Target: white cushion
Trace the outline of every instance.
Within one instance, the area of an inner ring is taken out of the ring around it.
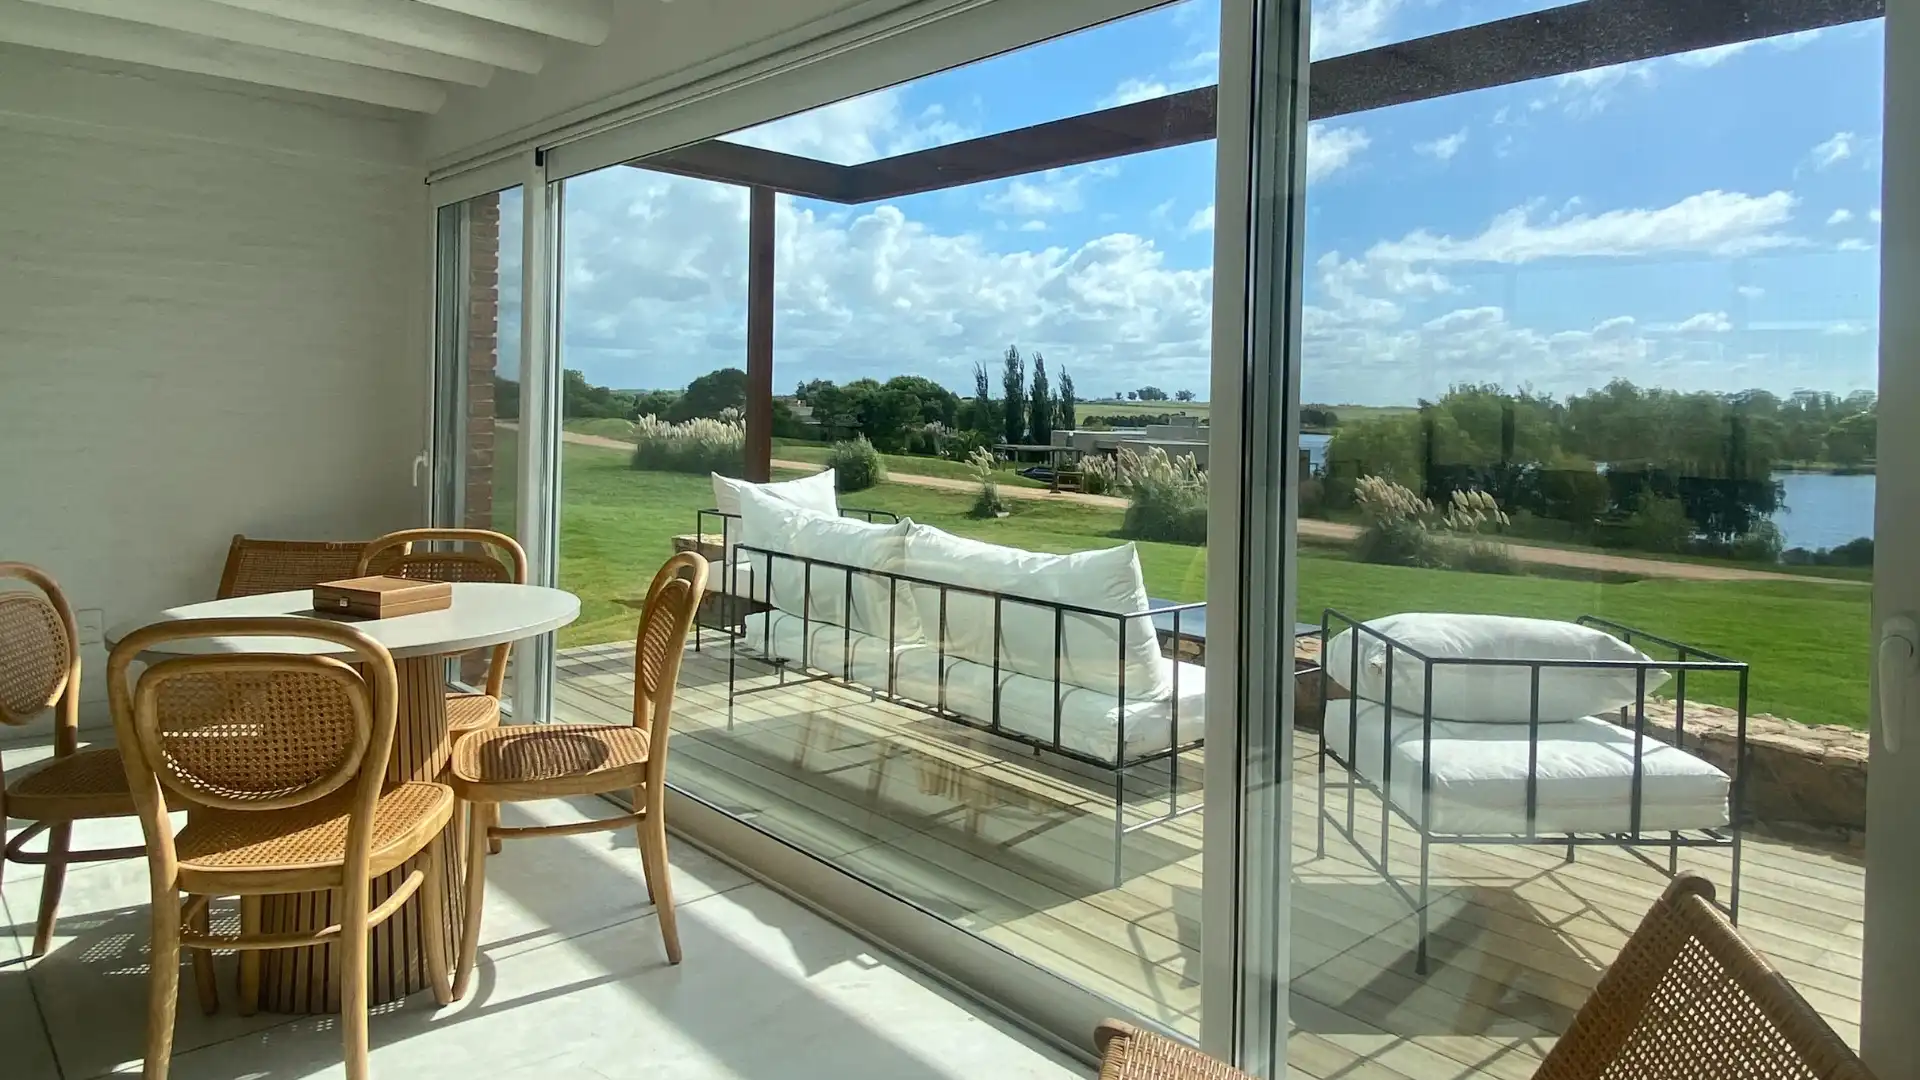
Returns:
[[[991,667],[997,660],[1001,669],[1052,681],[1055,674],[1056,637],[1062,638],[1061,682],[1116,694],[1123,674],[1128,699],[1164,696],[1170,683],[1150,618],[1126,619],[1124,664],[1118,618],[1070,612],[1022,600],[1056,602],[1119,615],[1147,611],[1149,602],[1133,544],[1065,555],[1037,553],[956,536],[928,526],[915,526],[907,537],[906,574],[917,578],[981,591],[945,590],[945,654]],[[937,585],[915,584],[912,589],[927,643],[940,646],[942,590]],[[995,641],[995,599],[998,594],[1000,637]]]
[[[1529,726],[1434,720],[1432,730],[1431,832],[1459,835],[1526,834]],[[1536,760],[1535,833],[1627,832],[1631,827],[1634,732],[1600,718],[1585,718],[1540,724]],[[1390,799],[1418,823],[1422,813],[1423,718],[1396,710],[1390,734],[1380,704],[1343,699],[1327,702],[1323,732],[1329,746],[1355,770],[1378,784],[1385,773],[1384,746],[1391,755]],[[1716,767],[1649,734],[1642,744],[1642,833],[1722,827],[1728,823],[1730,779]]]
[[[910,588],[881,575],[900,572],[905,562],[906,537],[913,524],[909,518],[884,526],[807,509],[749,487],[738,491],[741,508],[741,544],[761,551],[742,550],[738,559],[756,573],[755,587],[773,607],[820,622],[852,627],[865,633],[902,643],[919,640],[921,632]],[[777,552],[881,573],[863,574],[816,563],[809,570],[806,561],[764,553]],[[889,619],[889,596],[894,602]]]
[[[1494,615],[1404,612],[1363,624],[1432,659],[1455,658],[1650,662],[1652,658],[1604,631],[1570,622]],[[1528,723],[1531,704],[1531,669],[1519,663],[1511,665],[1432,664],[1434,716],[1448,719],[1482,722]],[[1547,668],[1541,669],[1539,719],[1549,722],[1570,720],[1616,710],[1635,703],[1637,671],[1629,668]],[[1361,699],[1385,702],[1389,646],[1376,637],[1349,629],[1335,636],[1326,651],[1327,675],[1343,686],[1354,676],[1352,651],[1356,637],[1359,642],[1357,686],[1347,688]],[[1392,707],[1418,715],[1425,707],[1427,664],[1402,650],[1393,649]],[[1669,679],[1667,671],[1648,669],[1645,690],[1650,694]]]
[[[741,513],[740,491],[754,490],[797,506],[805,507],[832,516],[838,516],[838,509],[835,473],[833,469],[827,469],[820,473],[788,481],[757,484],[712,473],[711,478],[715,509],[728,517],[723,519],[723,530],[726,534],[725,561],[732,562],[736,545],[740,542],[738,517]]]

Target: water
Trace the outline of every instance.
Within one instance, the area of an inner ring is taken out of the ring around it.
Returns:
[[[1872,536],[1876,477],[1871,474],[1846,475],[1782,472],[1773,477],[1784,486],[1784,507],[1772,519],[1783,533],[1785,548],[1832,548],[1856,538]]]

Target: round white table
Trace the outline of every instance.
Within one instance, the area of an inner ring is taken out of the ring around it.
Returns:
[[[340,619],[387,647],[395,661],[399,689],[396,737],[386,776],[389,783],[440,780],[450,758],[445,699],[445,662],[452,656],[549,633],[574,621],[579,615],[579,598],[557,589],[513,584],[455,583],[450,608],[378,620]],[[266,951],[262,956],[261,1007],[276,1012],[313,1013],[339,1010],[339,988],[326,946]],[[373,932],[369,996],[378,1005],[429,987],[417,895]],[[292,614],[313,615],[310,589],[181,606],[114,626],[106,636],[111,646],[144,625],[171,620]],[[230,652],[284,652],[337,656],[347,652],[328,642],[305,638],[219,637],[165,642],[143,658]],[[329,892],[269,896],[262,902],[261,929],[267,933],[320,929],[335,922]],[[449,950],[461,921],[465,859],[458,856],[464,832],[456,819],[442,836],[446,853]],[[377,905],[411,873],[411,865],[397,869],[374,884],[372,902]]]

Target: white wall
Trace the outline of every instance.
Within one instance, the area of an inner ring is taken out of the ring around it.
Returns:
[[[230,535],[356,539],[418,522],[423,506],[408,469],[426,436],[427,218],[420,122],[392,113],[226,82],[97,64],[33,49],[0,49],[0,555],[28,561],[50,570],[80,609],[98,609],[107,625],[162,607],[212,597]],[[88,649],[89,697],[99,697],[103,651]]]

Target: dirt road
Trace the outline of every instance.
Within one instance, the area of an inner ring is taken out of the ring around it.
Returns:
[[[1843,586],[1859,586],[1861,582],[1821,578],[1737,567],[1666,561],[1622,555],[1551,548],[1509,543],[1506,548],[1521,563],[1552,565],[1657,578],[1700,581],[1769,581],[1820,582]],[[1004,498],[1026,501],[1066,501],[1109,509],[1126,509],[1127,499],[1080,493],[1054,493],[1044,489],[1002,485],[999,491]],[[1349,541],[1359,537],[1359,527],[1350,524],[1309,519],[1299,522],[1300,536],[1320,540]],[[972,493],[976,485],[970,480],[890,472],[889,481],[945,491]],[[612,438],[567,432],[564,441],[630,451],[633,444]],[[803,471],[818,470],[818,464],[775,458],[772,467]]]

